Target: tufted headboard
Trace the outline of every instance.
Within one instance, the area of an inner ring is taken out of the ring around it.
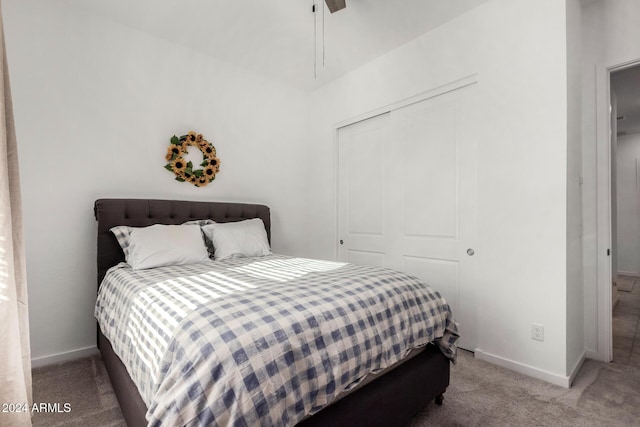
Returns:
[[[98,222],[97,239],[97,277],[99,286],[108,269],[124,260],[124,254],[110,228],[121,225],[140,227],[156,224],[180,224],[190,220],[201,219],[211,219],[217,222],[231,222],[255,218],[260,218],[264,222],[269,242],[271,237],[270,228],[270,209],[266,206],[262,205],[235,203],[137,199],[98,199],[94,205],[95,218]]]

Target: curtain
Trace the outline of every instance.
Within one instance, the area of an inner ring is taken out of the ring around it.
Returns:
[[[2,61],[0,81],[0,403],[16,403],[30,408],[32,400],[30,350],[27,293],[21,201],[16,139],[4,36],[4,27],[0,8],[0,36],[2,53],[0,57]],[[25,412],[0,412],[0,426],[31,426],[30,410]]]

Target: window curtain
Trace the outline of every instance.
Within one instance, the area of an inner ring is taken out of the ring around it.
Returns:
[[[1,67],[0,88],[0,403],[16,403],[30,408],[32,401],[31,372],[27,293],[20,186],[18,166],[17,147],[7,64],[2,13],[0,8]],[[0,426],[31,426],[30,410],[26,412],[0,412]]]

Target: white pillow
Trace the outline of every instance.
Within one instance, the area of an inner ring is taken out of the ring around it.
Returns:
[[[119,226],[114,226],[110,230],[116,238],[125,256],[125,260],[128,262],[129,255],[130,235],[131,231],[137,228],[143,228],[141,227]],[[204,219],[200,220],[191,220],[183,223],[180,225],[196,225],[203,226],[209,224],[216,223],[212,220],[208,219]],[[213,256],[213,248],[208,245],[207,248],[211,256]],[[205,243],[209,243],[207,240]]]
[[[212,242],[214,249],[214,259],[219,260],[244,257],[257,257],[271,254],[270,248],[264,224],[260,218],[255,218],[238,222],[217,223],[203,226],[202,230],[206,237]]]
[[[133,228],[129,236],[130,244],[128,249],[129,255],[127,259],[128,264],[135,270],[174,265],[180,265],[204,262],[209,260],[207,249],[202,237],[200,226],[196,225],[163,225],[157,224],[152,226],[141,228]]]

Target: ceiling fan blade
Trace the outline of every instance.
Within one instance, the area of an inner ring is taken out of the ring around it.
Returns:
[[[346,6],[346,0],[325,0],[326,3],[331,13],[344,9]]]

